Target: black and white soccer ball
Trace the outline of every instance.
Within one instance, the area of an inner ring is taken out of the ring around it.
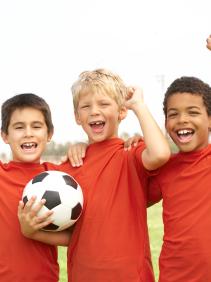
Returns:
[[[82,212],[83,204],[83,196],[82,191],[80,186],[74,178],[68,174],[60,171],[52,171],[43,172],[34,177],[31,181],[28,182],[24,189],[22,199],[25,205],[32,196],[36,196],[36,200],[34,205],[38,203],[41,199],[45,199],[47,201],[38,213],[38,216],[44,215],[48,210],[53,210],[52,218],[53,222],[42,229],[49,231],[60,231],[65,229],[69,227],[75,223],[79,218]]]

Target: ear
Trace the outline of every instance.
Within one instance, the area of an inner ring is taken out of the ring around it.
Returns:
[[[165,128],[167,132],[167,119],[165,117]]]
[[[47,143],[48,142],[50,142],[52,138],[54,131],[52,129],[52,131],[48,133]]]
[[[1,136],[5,144],[9,144],[8,138],[8,134],[6,134],[6,133],[1,131]]]
[[[82,125],[81,124],[80,118],[77,112],[75,110],[74,114],[75,116],[75,120],[78,125]]]
[[[119,112],[119,115],[118,120],[121,121],[124,119],[125,119],[125,118],[127,115],[127,108],[126,107],[122,107]]]
[[[208,129],[210,133],[211,131],[211,116],[209,116],[209,124]]]

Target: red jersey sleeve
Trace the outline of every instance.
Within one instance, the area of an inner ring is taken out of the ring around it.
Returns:
[[[148,180],[147,196],[147,200],[148,206],[149,206],[158,202],[162,199],[162,193],[160,185],[156,176],[150,176]]]

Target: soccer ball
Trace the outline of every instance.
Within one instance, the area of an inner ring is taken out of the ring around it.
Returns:
[[[38,216],[42,216],[49,210],[53,210],[52,218],[53,222],[42,229],[48,231],[60,231],[65,229],[69,227],[75,223],[79,218],[82,212],[83,204],[83,196],[81,188],[74,178],[68,174],[60,171],[50,171],[45,171],[35,176],[32,180],[28,182],[24,189],[22,199],[25,205],[32,196],[36,196],[36,200],[34,204],[35,206],[42,198],[47,201],[38,213]]]

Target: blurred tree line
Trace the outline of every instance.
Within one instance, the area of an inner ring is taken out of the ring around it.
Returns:
[[[45,161],[60,162],[62,159],[62,157],[67,155],[68,148],[69,148],[71,144],[70,142],[62,143],[57,143],[54,141],[52,141],[48,144],[47,144],[46,148],[42,155],[42,160]]]
[[[62,157],[67,155],[68,148],[69,148],[72,143],[71,142],[67,142],[63,144],[61,143],[56,143],[55,141],[51,141],[47,146],[42,156],[42,160],[46,161],[59,162],[61,161]],[[176,146],[169,137],[166,136],[171,148],[171,151],[174,153],[178,151],[178,150]],[[11,156],[6,156],[8,155],[4,153],[0,153],[0,160],[3,162],[8,162],[11,158]],[[126,140],[131,137],[128,133],[125,132],[121,134],[120,138],[123,138],[121,139]],[[140,134],[136,133],[135,135],[140,136],[141,138]]]
[[[44,150],[43,156],[45,157],[52,156],[52,155],[56,157],[59,156],[60,156],[60,157],[65,155],[68,149],[71,144],[70,142],[64,143],[65,144],[57,143],[54,141],[52,141],[48,144],[47,145],[45,152]]]

